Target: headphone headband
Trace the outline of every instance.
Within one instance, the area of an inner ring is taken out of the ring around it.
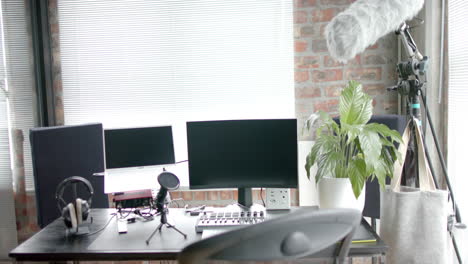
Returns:
[[[61,202],[64,204],[60,207],[65,207],[67,203],[64,201],[63,196],[64,191],[68,185],[75,183],[83,183],[87,188],[90,194],[89,199],[88,197],[87,202],[91,207],[92,197],[94,193],[94,190],[90,182],[86,179],[82,177],[78,176],[73,176],[65,179],[61,182],[59,184],[56,189],[56,192],[55,196],[56,200],[60,203]]]

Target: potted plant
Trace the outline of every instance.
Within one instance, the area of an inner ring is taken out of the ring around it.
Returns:
[[[315,143],[307,156],[305,168],[309,179],[311,167],[316,163],[317,169],[314,179],[318,185],[320,207],[357,207],[362,210],[364,203],[364,195],[363,190],[367,179],[371,177],[377,179],[381,187],[385,188],[385,181],[387,176],[391,177],[393,173],[393,167],[395,160],[400,159],[399,154],[395,146],[395,142],[401,143],[402,139],[399,133],[382,124],[368,123],[373,112],[372,100],[363,90],[361,85],[355,81],[350,81],[346,87],[342,90],[339,101],[339,124],[332,119],[327,113],[320,111],[311,115],[306,122],[306,127],[309,131],[317,119],[321,121],[316,130],[316,138]],[[350,206],[350,202],[355,204],[358,197],[360,202],[358,206]]]

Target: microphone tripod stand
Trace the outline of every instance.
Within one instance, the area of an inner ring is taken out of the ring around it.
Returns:
[[[412,125],[421,127],[421,113],[420,102],[422,101],[426,116],[436,148],[444,177],[454,209],[454,215],[449,218],[449,226],[448,230],[450,234],[455,252],[459,263],[462,264],[462,261],[458,246],[452,231],[452,226],[461,229],[465,229],[466,225],[462,223],[460,212],[455,200],[446,165],[434,127],[429,109],[427,108],[426,97],[422,88],[425,84],[419,80],[420,75],[426,74],[428,63],[428,57],[421,55],[409,31],[410,27],[404,22],[397,31],[396,34],[401,36],[405,49],[410,57],[409,60],[398,63],[397,68],[399,76],[399,80],[397,85],[388,89],[398,91],[400,95],[406,96],[406,106],[407,116],[412,119],[415,118],[418,120],[417,124],[412,123]],[[436,188],[439,189],[433,164],[428,151],[427,144],[423,140],[423,145],[426,155],[428,163]],[[411,134],[412,142],[409,146],[415,154],[413,161],[417,159],[417,152],[414,126]],[[417,174],[417,166],[414,166],[416,171]]]
[[[160,202],[156,204],[157,211],[160,212],[160,223],[148,238],[146,241],[146,244],[149,245],[150,241],[157,231],[162,232],[162,227],[166,225],[166,228],[171,228],[178,232],[180,234],[186,239],[187,235],[178,229],[173,225],[169,223],[168,224],[167,217],[168,209],[165,204],[164,202]]]

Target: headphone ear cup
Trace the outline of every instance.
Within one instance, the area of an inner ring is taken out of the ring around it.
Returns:
[[[82,200],[83,199],[77,198],[75,202],[75,206],[77,222],[78,225],[82,224],[83,219],[82,210]]]
[[[90,207],[87,201],[86,200],[82,200],[81,206],[82,214],[83,221],[86,221],[89,215],[90,209]]]
[[[69,220],[71,224],[71,228],[76,229],[78,227],[77,218],[75,207],[73,204],[74,203],[69,203],[67,207],[68,207],[69,214]]]
[[[64,207],[63,206],[62,213],[62,217],[66,226],[69,228],[73,227],[72,226],[70,214],[70,209],[68,205]]]

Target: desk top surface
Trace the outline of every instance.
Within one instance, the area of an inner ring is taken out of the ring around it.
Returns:
[[[19,261],[84,260],[167,260],[176,259],[179,252],[187,245],[201,239],[201,233],[195,233],[195,226],[197,217],[186,214],[183,209],[171,208],[167,221],[188,235],[186,239],[181,235],[171,228],[163,227],[161,233],[156,233],[152,238],[148,246],[145,241],[160,223],[158,216],[153,221],[139,221],[128,225],[128,233],[118,234],[117,223],[115,218],[110,221],[108,226],[101,232],[87,236],[77,236],[67,235],[66,229],[62,219],[57,219],[26,241],[11,251],[9,256]],[[349,256],[373,255],[385,253],[388,248],[372,230],[371,232],[376,236],[377,242],[351,244]],[[90,225],[90,232],[94,232],[104,227],[116,209],[93,209],[91,213],[94,222]],[[362,225],[370,231],[370,227],[364,220]]]

